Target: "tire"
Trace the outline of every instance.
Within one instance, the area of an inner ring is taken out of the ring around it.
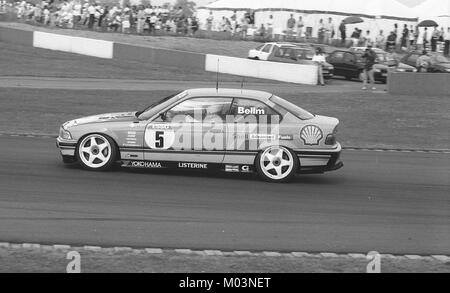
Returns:
[[[109,137],[105,135],[95,133],[87,135],[80,139],[77,145],[76,150],[76,156],[78,161],[84,169],[95,171],[103,171],[107,170],[111,168],[115,162],[118,153],[116,145],[114,141]]]
[[[297,172],[299,165],[299,161],[295,153],[294,153],[289,149],[285,147],[281,146],[272,146],[267,148],[260,152],[256,158],[255,162],[255,166],[257,171],[262,180],[269,182],[278,183],[288,182],[292,180]]]

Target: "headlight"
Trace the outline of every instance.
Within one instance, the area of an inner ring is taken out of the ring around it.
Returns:
[[[450,72],[450,68],[449,68],[444,71],[449,72]]]
[[[375,70],[373,71],[378,73],[382,71],[379,69],[373,69]]]
[[[69,131],[66,130],[61,127],[59,133],[59,137],[65,140],[71,140],[72,138],[72,137]]]
[[[417,72],[417,70],[418,69],[414,68],[413,67],[412,72]]]
[[[396,71],[399,72],[406,72],[406,70],[402,68],[397,68]]]

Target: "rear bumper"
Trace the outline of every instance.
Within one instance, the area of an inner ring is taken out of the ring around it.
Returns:
[[[327,151],[295,151],[299,159],[300,165],[298,173],[307,174],[312,174],[328,172],[333,171],[340,169],[344,166],[343,162],[340,159],[342,147],[339,144],[336,149]]]

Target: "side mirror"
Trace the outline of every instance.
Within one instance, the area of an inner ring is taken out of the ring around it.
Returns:
[[[160,115],[160,118],[163,119],[161,120],[165,122],[167,117],[166,112],[162,112]]]

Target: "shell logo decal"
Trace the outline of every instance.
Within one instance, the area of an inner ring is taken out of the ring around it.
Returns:
[[[300,133],[300,136],[303,141],[305,145],[319,145],[320,140],[323,138],[323,134],[321,129],[316,126],[312,125],[308,125],[303,128]]]

